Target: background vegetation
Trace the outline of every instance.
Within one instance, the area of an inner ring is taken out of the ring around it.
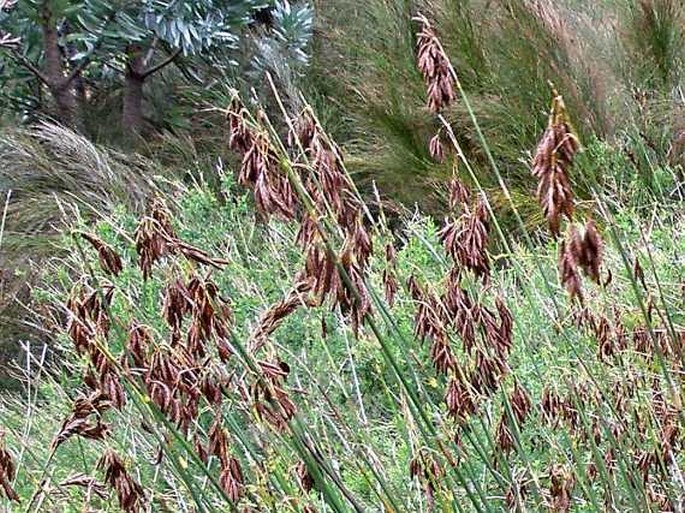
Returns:
[[[0,507],[5,511],[682,511],[683,347],[685,340],[685,267],[682,96],[685,10],[676,0],[589,2],[582,0],[386,0],[145,2],[0,0],[0,66],[2,121],[0,164],[3,212],[0,227],[0,375]],[[548,163],[561,162],[574,209],[558,237],[548,231],[549,211],[536,195],[543,135],[549,133],[553,87],[565,100],[566,138],[582,145],[567,166],[557,144]],[[437,113],[427,107],[427,84],[420,65],[420,13],[431,25],[455,73],[454,98]],[[595,226],[601,245],[588,244]]]

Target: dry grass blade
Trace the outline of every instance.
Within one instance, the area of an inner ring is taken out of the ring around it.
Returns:
[[[85,489],[88,494],[94,494],[104,500],[107,496],[106,488],[93,477],[83,474],[76,474],[71,476],[59,483],[59,487],[77,487]]]

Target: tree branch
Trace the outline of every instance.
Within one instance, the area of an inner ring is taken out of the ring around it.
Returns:
[[[14,60],[23,66],[36,76],[39,80],[45,84],[45,85],[50,86],[51,84],[46,75],[34,64],[30,60],[20,53],[18,49],[10,49],[11,55]]]
[[[96,43],[89,53],[82,58],[76,67],[69,74],[66,79],[66,84],[70,84],[85,68],[91,61],[94,54],[99,48],[103,39],[101,37]]]
[[[174,61],[181,53],[181,49],[177,49],[177,50],[173,52],[170,56],[161,62],[145,71],[141,75],[143,79],[144,79],[155,73],[159,71]]]
[[[104,41],[105,36],[101,33],[92,48],[81,60],[78,64],[67,77],[66,82],[67,85],[71,83],[86,67],[91,61],[93,56],[100,47]],[[116,18],[117,10],[111,9],[100,30],[106,29],[109,24]]]
[[[151,60],[153,56],[159,40],[158,36],[155,35],[145,56],[143,59],[143,67],[147,67]]]

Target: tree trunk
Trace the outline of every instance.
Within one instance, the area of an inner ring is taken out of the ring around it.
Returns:
[[[127,72],[125,79],[125,84],[122,121],[123,129],[127,132],[132,132],[139,133],[143,127],[143,113],[142,108],[144,79],[139,75]]]
[[[142,47],[136,45],[129,47],[128,52],[129,59],[128,59],[125,77],[125,84],[123,104],[122,127],[125,133],[140,133],[143,128],[144,123],[143,112],[143,91],[145,80],[145,65]]]
[[[45,64],[44,73],[48,87],[56,104],[57,117],[65,126],[76,127],[78,123],[77,105],[72,86],[64,71],[62,54],[59,47],[59,38],[55,21],[48,2],[46,2],[43,8],[41,21],[44,40]]]
[[[80,120],[77,114],[77,102],[70,84],[65,85],[61,84],[57,86],[51,86],[50,89],[51,93],[54,98],[57,109],[57,118],[66,126],[76,129],[80,127]]]

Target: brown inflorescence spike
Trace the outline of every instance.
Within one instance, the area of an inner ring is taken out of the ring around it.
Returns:
[[[98,467],[106,472],[104,481],[116,492],[121,509],[128,513],[138,513],[143,510],[145,497],[143,489],[131,476],[126,469],[121,459],[112,449],[107,450],[98,463]]]
[[[489,233],[488,212],[484,201],[481,197],[474,209],[467,208],[457,221],[448,222],[441,230],[439,235],[446,249],[458,266],[470,270],[478,277],[487,282],[490,269],[489,258],[487,252]]]
[[[575,479],[572,473],[562,465],[558,464],[552,467],[550,471],[550,481],[551,509],[556,513],[567,513],[571,507],[572,494],[575,483]]]
[[[467,186],[457,177],[455,172],[454,176],[450,181],[448,186],[449,192],[449,206],[452,211],[456,211],[458,209],[463,209],[465,205],[467,205],[470,198],[471,194]]]
[[[383,270],[383,280],[385,297],[387,302],[391,308],[394,304],[396,295],[399,289],[399,285],[396,277],[397,272],[396,253],[394,245],[391,243],[386,244],[385,257],[385,267]]]
[[[4,431],[0,430],[0,486],[1,486],[5,496],[10,500],[18,503],[20,500],[19,496],[12,486],[12,482],[15,478],[16,470],[14,459],[6,447],[4,437]]]
[[[585,225],[583,235],[580,241],[580,247],[573,250],[577,252],[576,258],[585,275],[598,285],[600,282],[600,270],[602,258],[602,249],[603,243],[594,221],[588,220]]]
[[[170,214],[165,204],[159,198],[154,198],[151,202],[148,208],[148,213],[141,219],[135,233],[136,250],[139,257],[139,266],[145,279],[150,277],[153,265],[168,253],[173,253],[173,247],[169,247],[168,241],[177,239],[171,223]]]
[[[257,326],[250,339],[249,348],[252,354],[256,354],[264,344],[270,335],[274,333],[287,317],[291,315],[301,306],[310,306],[315,304],[310,295],[314,285],[313,280],[305,280],[297,283],[293,289],[280,301],[271,306],[261,317]]]
[[[476,412],[477,407],[469,387],[469,384],[462,379],[460,371],[450,379],[445,397],[445,401],[447,406],[448,414],[460,423],[465,422],[470,416]]]
[[[449,61],[442,48],[433,27],[425,16],[420,15],[415,18],[420,24],[420,30],[417,36],[417,61],[418,67],[424,79],[428,96],[427,105],[430,112],[438,113],[449,106],[456,98],[455,91],[456,81],[453,75]]]
[[[225,463],[222,462],[222,466],[219,481],[222,488],[231,502],[236,503],[239,501],[243,493],[243,476],[240,464],[235,457],[229,457]]]
[[[431,157],[436,161],[440,163],[444,161],[445,157],[445,153],[443,145],[440,136],[440,132],[438,132],[430,139],[429,144],[429,152]]]
[[[113,248],[97,237],[91,234],[85,233],[81,233],[81,236],[93,246],[98,253],[98,256],[101,268],[107,273],[111,275],[117,276],[122,272],[123,268],[121,257],[115,252]]]
[[[112,403],[109,395],[100,391],[96,391],[87,396],[79,396],[75,401],[70,414],[63,423],[59,431],[52,441],[52,446],[54,450],[73,436],[77,435],[86,439],[101,440],[105,438],[109,433],[109,429],[102,419],[102,414],[110,407]],[[93,420],[88,419],[93,416]]]
[[[312,489],[314,485],[314,480],[305,463],[306,462],[300,461],[296,466],[295,471],[298,482],[300,486],[305,493],[309,493]]]
[[[572,219],[574,210],[573,195],[568,173],[570,167],[579,148],[578,140],[566,119],[566,113],[562,97],[555,94],[550,115],[549,124],[539,142],[533,159],[532,170],[533,176],[538,179],[537,196],[552,234],[556,236],[560,233],[560,225],[562,216]]]
[[[581,279],[578,269],[578,264],[575,253],[573,249],[578,244],[577,240],[578,234],[571,225],[567,239],[561,242],[559,248],[558,266],[561,283],[568,293],[571,300],[578,300],[582,305],[583,297]]]

